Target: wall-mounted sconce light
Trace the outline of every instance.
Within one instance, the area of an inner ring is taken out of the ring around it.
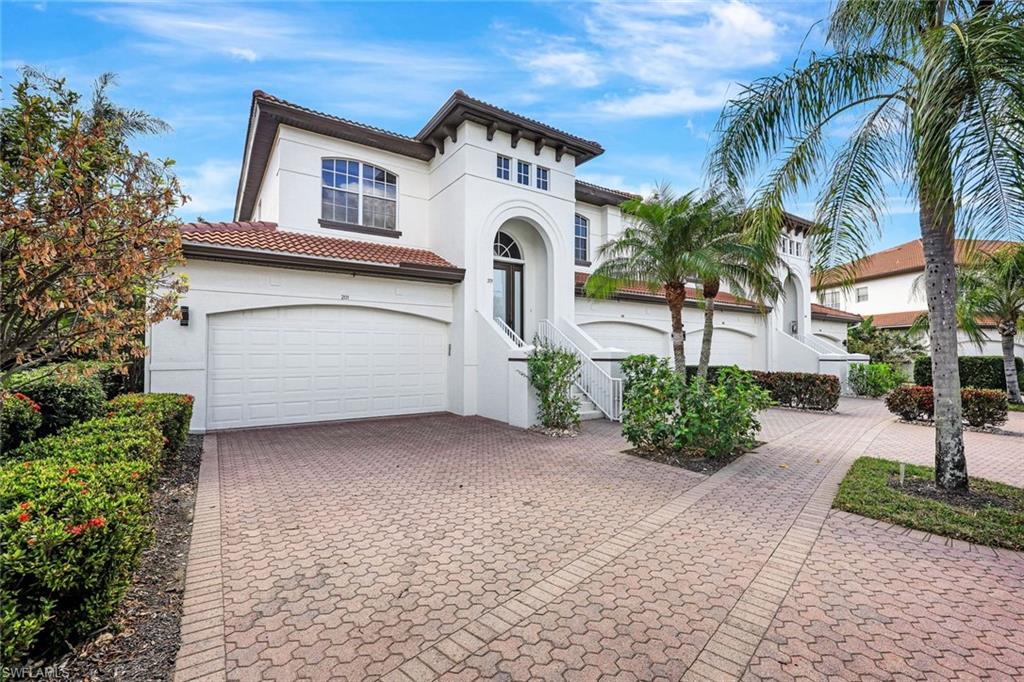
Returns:
[[[180,306],[180,325],[185,327],[189,326],[189,306]]]

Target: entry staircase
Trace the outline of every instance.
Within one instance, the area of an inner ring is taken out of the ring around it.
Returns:
[[[612,376],[606,371],[564,333],[549,320],[540,320],[537,329],[537,337],[543,342],[569,351],[580,361],[580,368],[574,383],[579,393],[586,397],[588,401],[581,401],[581,418],[596,418],[591,414],[590,405],[612,421],[621,421],[622,403],[622,380]]]

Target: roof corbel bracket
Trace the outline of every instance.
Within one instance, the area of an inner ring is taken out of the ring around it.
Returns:
[[[539,156],[542,150],[546,143],[546,139],[544,137],[540,137],[535,140],[534,147],[534,152],[535,156]]]
[[[439,137],[432,138],[431,141],[439,153],[442,155],[445,153],[445,136],[437,136]]]
[[[563,156],[566,151],[566,145],[560,144],[555,147],[555,154],[556,162],[560,162]]]
[[[448,137],[450,137],[453,143],[457,143],[458,139],[458,130],[456,126],[452,125],[445,125],[442,130],[444,134]]]
[[[495,133],[497,129],[497,124],[494,122],[490,122],[487,126],[487,140],[492,141]]]
[[[522,137],[522,131],[519,129],[514,129],[511,134],[511,147],[516,148],[519,142]]]

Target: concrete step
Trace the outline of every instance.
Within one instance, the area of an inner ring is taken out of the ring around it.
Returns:
[[[580,413],[580,417],[581,421],[595,420],[604,419],[605,415],[601,411],[595,407],[595,408],[589,410],[585,410],[581,409]]]
[[[586,394],[574,386],[572,395],[577,399],[580,413],[580,418],[584,421],[604,418],[604,414]]]

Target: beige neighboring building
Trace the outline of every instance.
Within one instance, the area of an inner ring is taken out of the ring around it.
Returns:
[[[818,298],[824,305],[866,317],[871,316],[875,327],[889,329],[908,329],[928,309],[923,284],[914,285],[924,272],[925,263],[922,242],[918,239],[864,257],[854,265],[854,280],[852,286],[816,287]],[[963,333],[959,333],[959,355],[1002,355],[1000,340],[994,326],[984,330],[987,339],[980,348]],[[989,253],[1013,241],[975,241],[975,248]],[[956,246],[956,262],[958,266],[965,263],[966,242],[958,240]],[[1020,335],[1016,347],[1016,355],[1024,355],[1024,335]]]

